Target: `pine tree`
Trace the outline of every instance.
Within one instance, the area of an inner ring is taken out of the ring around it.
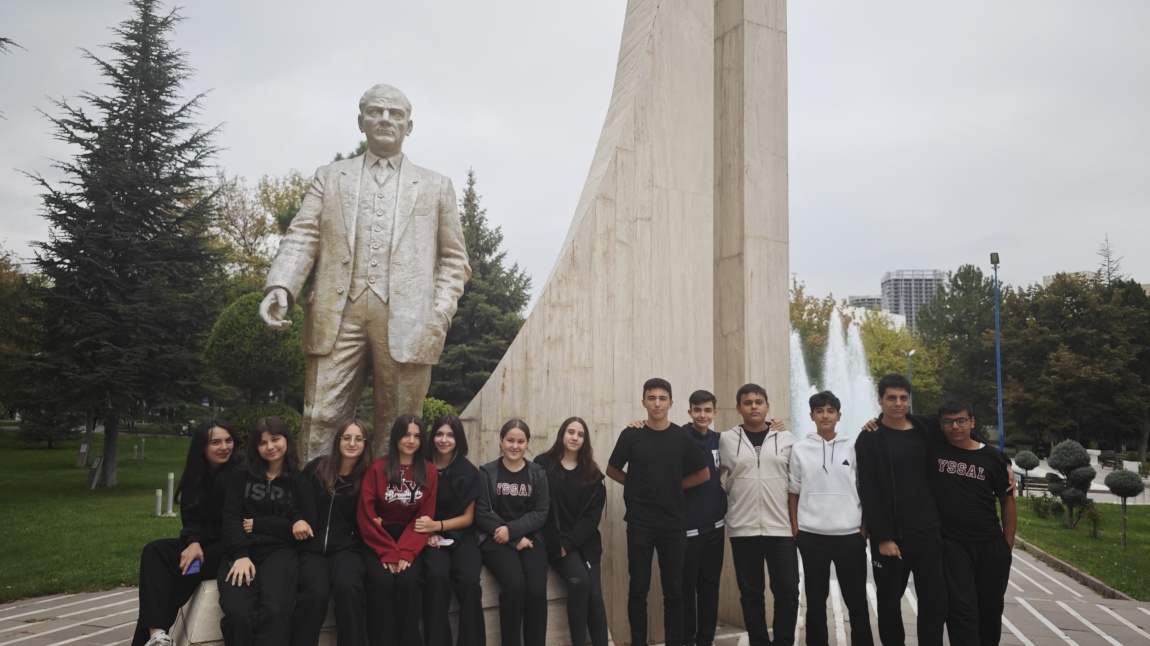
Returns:
[[[43,375],[44,392],[73,410],[100,417],[105,427],[102,485],[116,485],[117,437],[120,421],[145,411],[177,406],[200,394],[199,379],[203,371],[199,353],[214,317],[221,258],[210,237],[211,196],[204,188],[207,163],[216,150],[210,141],[215,130],[202,130],[193,120],[203,95],[184,101],[179,91],[191,74],[184,52],[172,48],[171,35],[181,18],[175,10],[162,14],[157,0],[129,0],[134,14],[113,30],[120,39],[109,46],[116,57],[109,62],[83,51],[104,75],[108,96],[83,93],[80,107],[61,100],[53,103],[63,116],[49,117],[56,138],[80,149],[72,159],[54,165],[67,176],[57,188],[40,176],[33,176],[43,189],[44,214],[50,225],[49,239],[38,244],[36,264],[49,284],[42,295],[44,339],[33,376]]]
[[[500,227],[489,227],[485,210],[480,205],[480,198],[475,189],[477,181],[475,172],[471,168],[460,204],[462,225],[472,270],[472,276],[458,305],[439,364],[434,368],[430,396],[446,401],[461,411],[484,385],[524,323],[523,312],[528,302],[531,282],[530,277],[516,264],[506,267],[506,252],[498,250],[504,241]]]
[[[944,359],[940,372],[943,392],[964,396],[974,406],[973,415],[982,422],[990,423],[997,415],[995,358],[994,349],[994,281],[974,265],[963,265],[950,274],[948,282],[941,286],[933,299],[919,310],[916,316],[916,328],[929,348],[943,350],[941,355]]]

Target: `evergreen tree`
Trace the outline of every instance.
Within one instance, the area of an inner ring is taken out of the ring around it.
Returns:
[[[970,412],[978,419],[987,422],[996,419],[997,411],[994,345],[994,282],[975,265],[963,265],[949,275],[949,281],[940,287],[935,297],[920,309],[916,318],[916,329],[929,347],[944,349],[945,362],[940,367],[941,386],[944,392],[961,395],[970,400],[975,409]]]
[[[16,43],[12,40],[8,38],[0,37],[0,54],[4,54],[9,53],[12,47],[23,49],[20,45]],[[0,112],[0,118],[4,118],[3,113],[4,112]]]
[[[44,213],[51,227],[48,241],[38,243],[36,263],[49,285],[41,294],[44,336],[33,376],[45,376],[43,390],[76,411],[100,416],[105,429],[102,485],[115,487],[119,421],[150,409],[174,407],[200,395],[199,379],[203,370],[199,352],[213,319],[221,259],[211,235],[211,196],[205,188],[207,163],[216,150],[210,141],[215,130],[202,130],[193,120],[202,96],[183,101],[179,90],[192,73],[184,53],[171,47],[171,35],[181,18],[176,11],[161,14],[158,0],[129,0],[134,14],[113,30],[119,40],[109,46],[116,57],[108,62],[85,50],[84,54],[104,75],[108,96],[83,93],[80,107],[61,100],[53,103],[63,116],[50,117],[55,137],[79,150],[73,158],[54,165],[67,176],[57,188],[35,175],[43,190]]]
[[[506,267],[506,252],[498,250],[504,240],[500,227],[490,227],[475,188],[477,180],[474,170],[469,170],[465,189],[460,204],[462,225],[473,274],[461,298],[446,339],[445,349],[438,365],[433,369],[432,386],[428,395],[445,401],[461,411],[484,384],[503,356],[524,322],[523,312],[528,302],[531,279],[516,263]]]

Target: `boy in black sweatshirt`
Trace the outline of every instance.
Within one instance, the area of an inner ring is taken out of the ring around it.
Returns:
[[[887,374],[878,383],[879,404],[883,412],[877,431],[860,433],[855,444],[860,498],[864,520],[870,536],[872,566],[876,588],[879,635],[884,646],[901,646],[906,642],[901,610],[901,601],[912,572],[918,599],[917,635],[920,646],[941,646],[947,606],[943,549],[939,517],[927,478],[926,453],[928,430],[920,420],[908,416],[911,385],[903,375]]]

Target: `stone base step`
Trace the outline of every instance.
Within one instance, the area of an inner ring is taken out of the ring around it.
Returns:
[[[220,627],[222,612],[219,605],[219,596],[216,581],[205,581],[188,603],[180,611],[170,633],[176,646],[224,646]],[[547,592],[548,604],[547,645],[570,645],[566,608],[566,586],[555,571],[549,568]],[[497,580],[485,566],[481,573],[482,602],[485,612],[487,644],[500,644],[499,595],[500,589]],[[336,646],[336,628],[333,610],[329,607],[320,638],[319,646]],[[450,618],[454,635],[457,630],[457,604],[453,597]]]

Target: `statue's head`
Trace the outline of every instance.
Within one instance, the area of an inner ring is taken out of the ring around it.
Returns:
[[[358,120],[359,127],[366,137],[369,150],[380,157],[391,157],[401,152],[404,139],[412,132],[411,103],[401,91],[391,85],[379,84],[367,90],[360,100]]]

